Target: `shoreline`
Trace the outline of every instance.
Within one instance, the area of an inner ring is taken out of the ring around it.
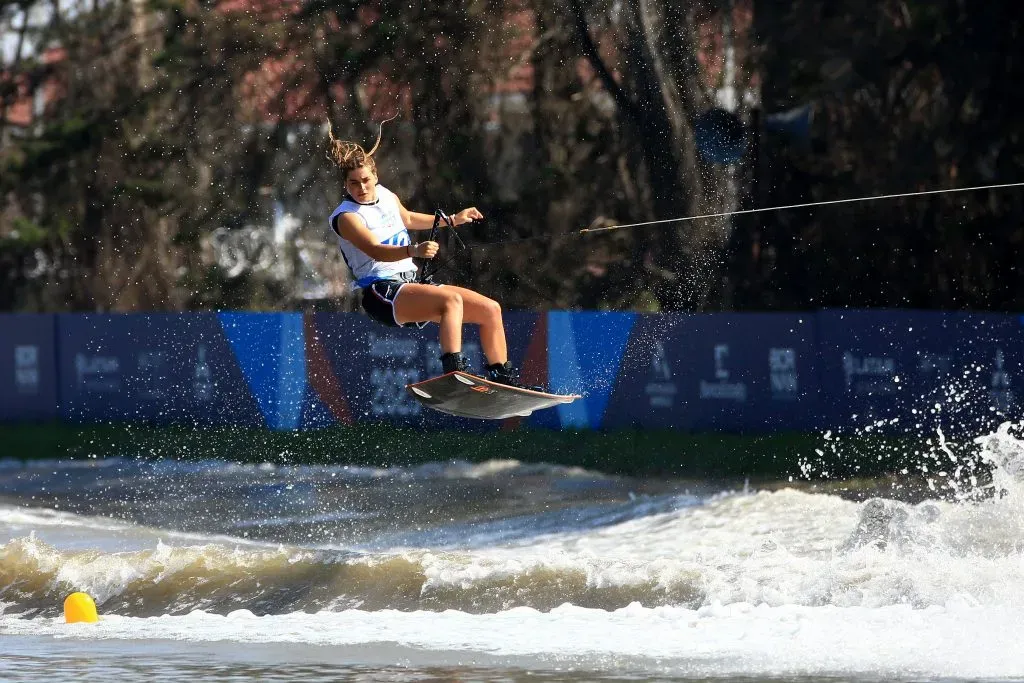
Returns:
[[[556,431],[527,429],[491,432],[421,431],[382,424],[370,424],[288,432],[236,427],[198,428],[133,424],[75,425],[60,423],[0,424],[0,459],[34,460],[121,457],[170,458],[192,460],[215,459],[239,462],[289,465],[334,463],[376,467],[410,466],[439,461],[461,460],[473,463],[504,459],[580,467],[610,474],[632,476],[668,476],[688,478],[827,479],[831,480],[904,474],[909,460],[915,457],[915,441],[904,437],[840,436],[798,432],[748,435],[645,430],[587,431]]]

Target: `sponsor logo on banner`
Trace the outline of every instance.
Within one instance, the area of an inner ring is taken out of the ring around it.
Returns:
[[[119,360],[115,357],[99,356],[91,356],[80,353],[75,355],[75,367],[76,385],[79,390],[101,393],[107,393],[119,391],[122,385],[122,380]]]
[[[1010,377],[1005,367],[1005,357],[1002,349],[997,349],[995,353],[994,365],[990,380],[989,395],[991,404],[996,410],[1007,411],[1014,407],[1015,397],[1010,384]]]
[[[729,400],[739,402],[745,402],[747,398],[747,385],[743,382],[730,382],[730,373],[728,369],[729,348],[728,344],[717,344],[714,348],[713,353],[715,369],[715,381],[711,382],[704,380],[700,380],[699,395],[701,399],[722,400]]]
[[[397,337],[393,335],[381,335],[371,332],[367,336],[368,352],[370,357],[376,359],[387,359],[388,363],[384,367],[376,366],[372,368],[370,376],[370,413],[376,417],[402,417],[419,415],[422,406],[406,393],[405,386],[422,380],[422,374],[417,363],[420,354],[421,340]],[[393,367],[398,365],[406,367]]]
[[[419,340],[397,337],[393,335],[380,335],[370,332],[367,337],[369,355],[374,358],[387,358],[393,360],[399,360],[408,364],[414,361],[419,352]]]
[[[799,393],[799,381],[797,369],[797,354],[794,348],[770,348],[769,353],[769,374],[771,394],[774,400],[795,400]]]
[[[207,360],[207,347],[203,344],[199,344],[197,348],[197,357],[193,372],[193,393],[197,402],[208,402],[212,400],[214,395],[214,384],[212,380],[212,372],[209,364]]]
[[[674,403],[677,392],[677,385],[672,379],[673,375],[667,359],[664,347],[660,340],[655,345],[651,360],[648,382],[645,386],[645,392],[649,399],[649,406],[655,408],[670,408]]]
[[[884,357],[858,356],[849,351],[845,351],[843,355],[843,368],[846,391],[855,395],[878,396],[892,395],[897,391],[900,380],[896,372],[896,362],[894,358]]]
[[[35,395],[39,393],[40,385],[39,352],[39,347],[34,345],[23,345],[14,347],[14,382],[17,393],[24,395]]]
[[[374,367],[371,372],[370,379],[371,392],[370,405],[371,414],[378,417],[385,416],[411,416],[418,415],[421,410],[421,404],[409,396],[405,388],[407,384],[418,382],[422,379],[420,370],[415,368],[386,368]]]
[[[137,353],[137,379],[138,383],[136,397],[143,399],[159,399],[164,397],[167,383],[166,360],[164,352],[148,350]]]
[[[440,355],[440,345],[436,342],[423,342],[417,339],[406,339],[370,333],[368,339],[369,354],[372,358],[387,359],[387,363],[372,368],[370,375],[370,413],[376,417],[409,417],[419,415],[422,410],[422,404],[409,395],[405,387],[409,384],[442,374]],[[478,367],[481,355],[479,345],[475,343],[465,343],[461,352],[469,361],[471,367]]]

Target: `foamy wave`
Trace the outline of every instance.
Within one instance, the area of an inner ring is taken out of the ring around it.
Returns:
[[[878,498],[861,503],[829,495],[789,489],[718,495],[701,502],[686,496],[636,496],[625,502],[559,507],[530,514],[465,519],[410,532],[403,547],[379,534],[383,541],[360,552],[339,548],[269,547],[206,537],[181,548],[151,540],[143,549],[120,553],[56,548],[35,537],[20,537],[0,547],[0,597],[8,614],[57,615],[62,596],[74,589],[93,593],[107,612],[129,616],[184,613],[198,609],[222,614],[242,607],[259,614],[348,609],[456,610],[472,613],[491,613],[522,607],[548,611],[564,604],[613,610],[632,604],[699,608],[714,604],[762,604],[770,606],[886,607],[905,604],[924,609],[945,605],[952,600],[975,606],[1024,607],[1024,493],[1020,489],[1024,447],[1008,426],[978,444],[994,475],[985,495],[912,504]],[[51,529],[97,526],[110,532],[142,529],[110,520],[90,520],[65,513],[0,509],[0,524]],[[504,472],[508,464],[488,465]],[[148,529],[145,534],[175,535]],[[455,541],[440,543],[445,533]]]
[[[991,464],[995,470],[993,483],[1007,493],[1024,498],[1021,493],[1024,488],[1024,443],[1019,436],[1024,428],[1024,423],[1003,423],[994,434],[979,437],[973,441],[981,447],[980,456],[982,460]]]
[[[7,612],[29,616],[57,614],[64,596],[77,589],[90,593],[106,612],[127,615],[180,614],[199,609],[222,613],[244,607],[260,614],[277,614],[294,610],[345,609],[356,607],[374,610],[390,608],[492,612],[523,605],[548,610],[566,602],[611,610],[638,601],[648,604],[700,604],[697,574],[668,584],[615,562],[602,569],[576,563],[527,565],[506,562],[500,567],[479,568],[474,579],[466,575],[473,570],[473,555],[421,553],[358,555],[291,549],[257,550],[216,545],[177,547],[160,544],[153,550],[127,553],[61,552],[34,538],[24,538],[0,547],[0,601],[8,603]],[[616,573],[626,581],[609,580]]]
[[[75,527],[92,528],[100,530],[118,530],[133,526],[129,524],[105,518],[92,518],[62,511],[39,508],[32,508],[0,506],[0,525],[39,527]]]
[[[108,612],[125,615],[180,614],[197,609],[223,613],[244,607],[260,614],[279,614],[295,610],[396,609],[491,613],[523,606],[546,611],[563,604],[612,610],[632,604],[697,608],[715,603],[855,607],[880,607],[907,604],[920,608],[940,606],[955,598],[974,605],[1024,606],[1024,564],[1017,540],[1024,534],[1014,508],[998,497],[975,503],[930,502],[915,506],[880,500],[857,503],[832,496],[788,490],[719,496],[700,506],[685,506],[597,527],[518,539],[507,545],[467,549],[370,552],[257,547],[211,543],[181,547],[159,544],[153,549],[124,553],[62,552],[30,536],[0,547],[0,601],[11,603],[7,613],[56,614],[64,594],[79,589],[93,594]]]
[[[1024,606],[1024,566],[1018,540],[1024,532],[997,500],[981,504],[932,501],[915,506],[889,501],[852,502],[838,497],[787,490],[720,497],[704,505],[631,520],[604,528],[552,536],[513,547],[481,549],[470,553],[418,553],[427,578],[426,595],[449,595],[461,592],[506,597],[505,608],[513,606],[515,597],[559,589],[569,603],[610,608],[625,595],[645,605],[669,604],[696,607],[714,602],[789,605],[879,606],[906,604],[922,607],[941,605],[955,597],[975,604]],[[974,527],[983,527],[988,532],[968,533]]]
[[[197,609],[222,610],[247,604],[267,613],[289,605],[294,609],[294,593],[316,576],[326,571],[326,564],[310,553],[285,549],[259,550],[214,545],[175,547],[160,543],[152,550],[121,553],[104,553],[96,551],[62,552],[32,537],[13,540],[0,549],[0,599],[9,604],[7,611],[26,615],[51,614],[59,610],[64,596],[73,591],[86,591],[108,611],[130,615],[180,613]]]
[[[133,545],[158,543],[161,539],[197,543],[222,543],[256,547],[274,547],[278,544],[225,535],[152,528],[108,517],[82,515],[70,512],[40,508],[11,507],[0,505],[0,541],[6,537],[13,540],[27,535],[31,536],[56,534],[63,537],[71,535],[78,539],[78,546],[84,543],[94,546],[106,542],[111,538],[131,539]],[[339,519],[342,515],[337,515],[332,519]]]
[[[395,610],[304,613],[259,617],[244,609],[221,616],[202,612],[159,618],[101,617],[99,624],[63,624],[59,618],[16,619],[0,617],[0,634],[139,641],[158,639],[165,641],[304,644],[329,647],[336,656],[365,657],[368,651],[397,652],[403,662],[457,663],[488,657],[504,657],[507,663],[531,668],[606,667],[689,678],[818,676],[919,679],[974,679],[1019,678],[1024,670],[1024,651],[1019,646],[1024,634],[1024,613],[1020,609],[974,607],[956,602],[923,610],[898,605],[880,609],[753,606],[749,604],[712,605],[696,610],[675,607],[645,608],[634,604],[611,612],[564,605],[545,613],[522,607],[493,614],[405,612]]]

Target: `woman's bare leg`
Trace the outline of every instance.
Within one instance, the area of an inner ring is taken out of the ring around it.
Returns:
[[[409,283],[403,286],[394,301],[395,315],[397,321],[402,324],[429,321],[438,323],[440,327],[439,338],[442,353],[460,352],[462,344],[462,327],[464,315],[464,304],[462,295],[457,288]]]
[[[479,325],[482,349],[489,364],[507,362],[507,347],[500,305],[495,301],[469,289],[447,285],[441,287],[411,283],[403,286],[394,303],[396,319],[401,323],[429,321],[440,324],[439,338],[442,353],[461,351],[463,322]]]
[[[453,290],[460,295],[463,307],[463,321],[479,325],[481,345],[488,364],[503,364],[508,360],[506,339],[504,330],[501,306],[495,301],[474,291],[464,288],[446,285],[440,288]]]

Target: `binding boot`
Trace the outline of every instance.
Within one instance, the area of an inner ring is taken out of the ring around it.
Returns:
[[[491,364],[486,366],[486,378],[493,382],[519,387],[519,371],[513,367],[509,361],[502,364],[497,363]]]
[[[519,371],[512,366],[510,362],[506,362],[502,364],[496,363],[486,366],[486,379],[493,382],[534,391],[544,391],[544,388],[540,386],[527,386],[522,384]]]
[[[467,359],[459,352],[449,352],[441,355],[440,358],[442,365],[442,370],[444,374],[458,371],[465,373],[469,373],[469,364]]]

